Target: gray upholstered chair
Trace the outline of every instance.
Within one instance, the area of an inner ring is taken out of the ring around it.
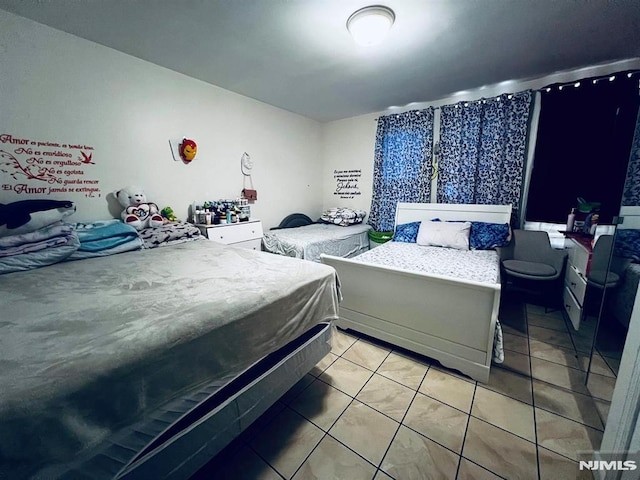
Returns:
[[[547,232],[542,231],[514,230],[511,241],[508,246],[497,249],[501,260],[502,273],[506,282],[515,284],[529,291],[534,290],[543,295],[551,295],[553,303],[560,300],[561,296],[563,276],[567,255],[565,251],[552,248]]]
[[[598,314],[597,310],[600,306],[601,302],[606,299],[605,292],[616,287],[620,284],[622,275],[631,260],[612,255],[613,243],[614,236],[610,235],[601,235],[597,240],[593,248],[589,273],[587,277],[587,286],[584,309],[586,314]]]

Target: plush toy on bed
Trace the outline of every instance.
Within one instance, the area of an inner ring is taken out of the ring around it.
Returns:
[[[148,202],[145,193],[140,187],[134,186],[128,186],[114,193],[120,204],[125,208],[121,215],[123,222],[139,230],[149,227],[159,227],[163,225],[164,221],[162,216],[160,215],[158,206],[152,202]]]

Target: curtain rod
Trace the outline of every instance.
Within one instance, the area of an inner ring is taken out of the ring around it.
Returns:
[[[640,74],[640,70],[632,70],[630,71],[623,71],[595,77],[588,77],[570,82],[558,83],[551,84],[537,89],[531,89],[531,91],[538,92],[549,92],[556,87],[561,90],[567,87],[579,88],[584,83],[590,82],[594,85],[605,80],[613,81],[620,76],[626,76],[627,78],[631,78],[635,75]],[[511,93],[505,93],[492,97],[466,101],[462,100],[456,103],[477,103],[479,102],[486,103],[487,100],[497,99],[503,95],[508,95],[510,99],[515,94]],[[437,110],[441,109],[441,106],[435,106],[433,107],[426,107],[422,109],[430,108]],[[407,113],[405,112],[391,113],[382,116],[387,116],[396,114]],[[372,119],[377,122],[380,117]],[[447,105],[455,105],[455,103]]]

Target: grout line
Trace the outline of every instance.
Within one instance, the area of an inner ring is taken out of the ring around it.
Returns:
[[[478,385],[477,386],[477,382],[474,386],[470,408],[464,432],[463,437],[461,448],[458,461],[458,464],[455,477],[457,479],[462,461],[462,454],[464,450],[467,435],[471,416],[471,412],[473,408]]]

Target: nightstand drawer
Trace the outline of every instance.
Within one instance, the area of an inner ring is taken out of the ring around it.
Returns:
[[[587,283],[585,279],[579,272],[575,266],[570,264],[567,268],[565,279],[565,283],[575,297],[577,301],[580,305],[584,305],[584,300],[586,289]]]
[[[567,286],[565,286],[563,296],[563,300],[564,308],[569,317],[574,328],[577,332],[579,330],[582,313],[582,309],[573,295]]]
[[[250,249],[258,251],[261,251],[262,247],[262,241],[259,237],[259,239],[255,239],[241,242],[234,243],[233,245],[234,247],[238,247]]]
[[[207,237],[211,240],[219,243],[228,244],[233,244],[262,238],[263,232],[261,222],[257,221],[258,222],[251,222],[231,224],[212,227],[207,228]]]

